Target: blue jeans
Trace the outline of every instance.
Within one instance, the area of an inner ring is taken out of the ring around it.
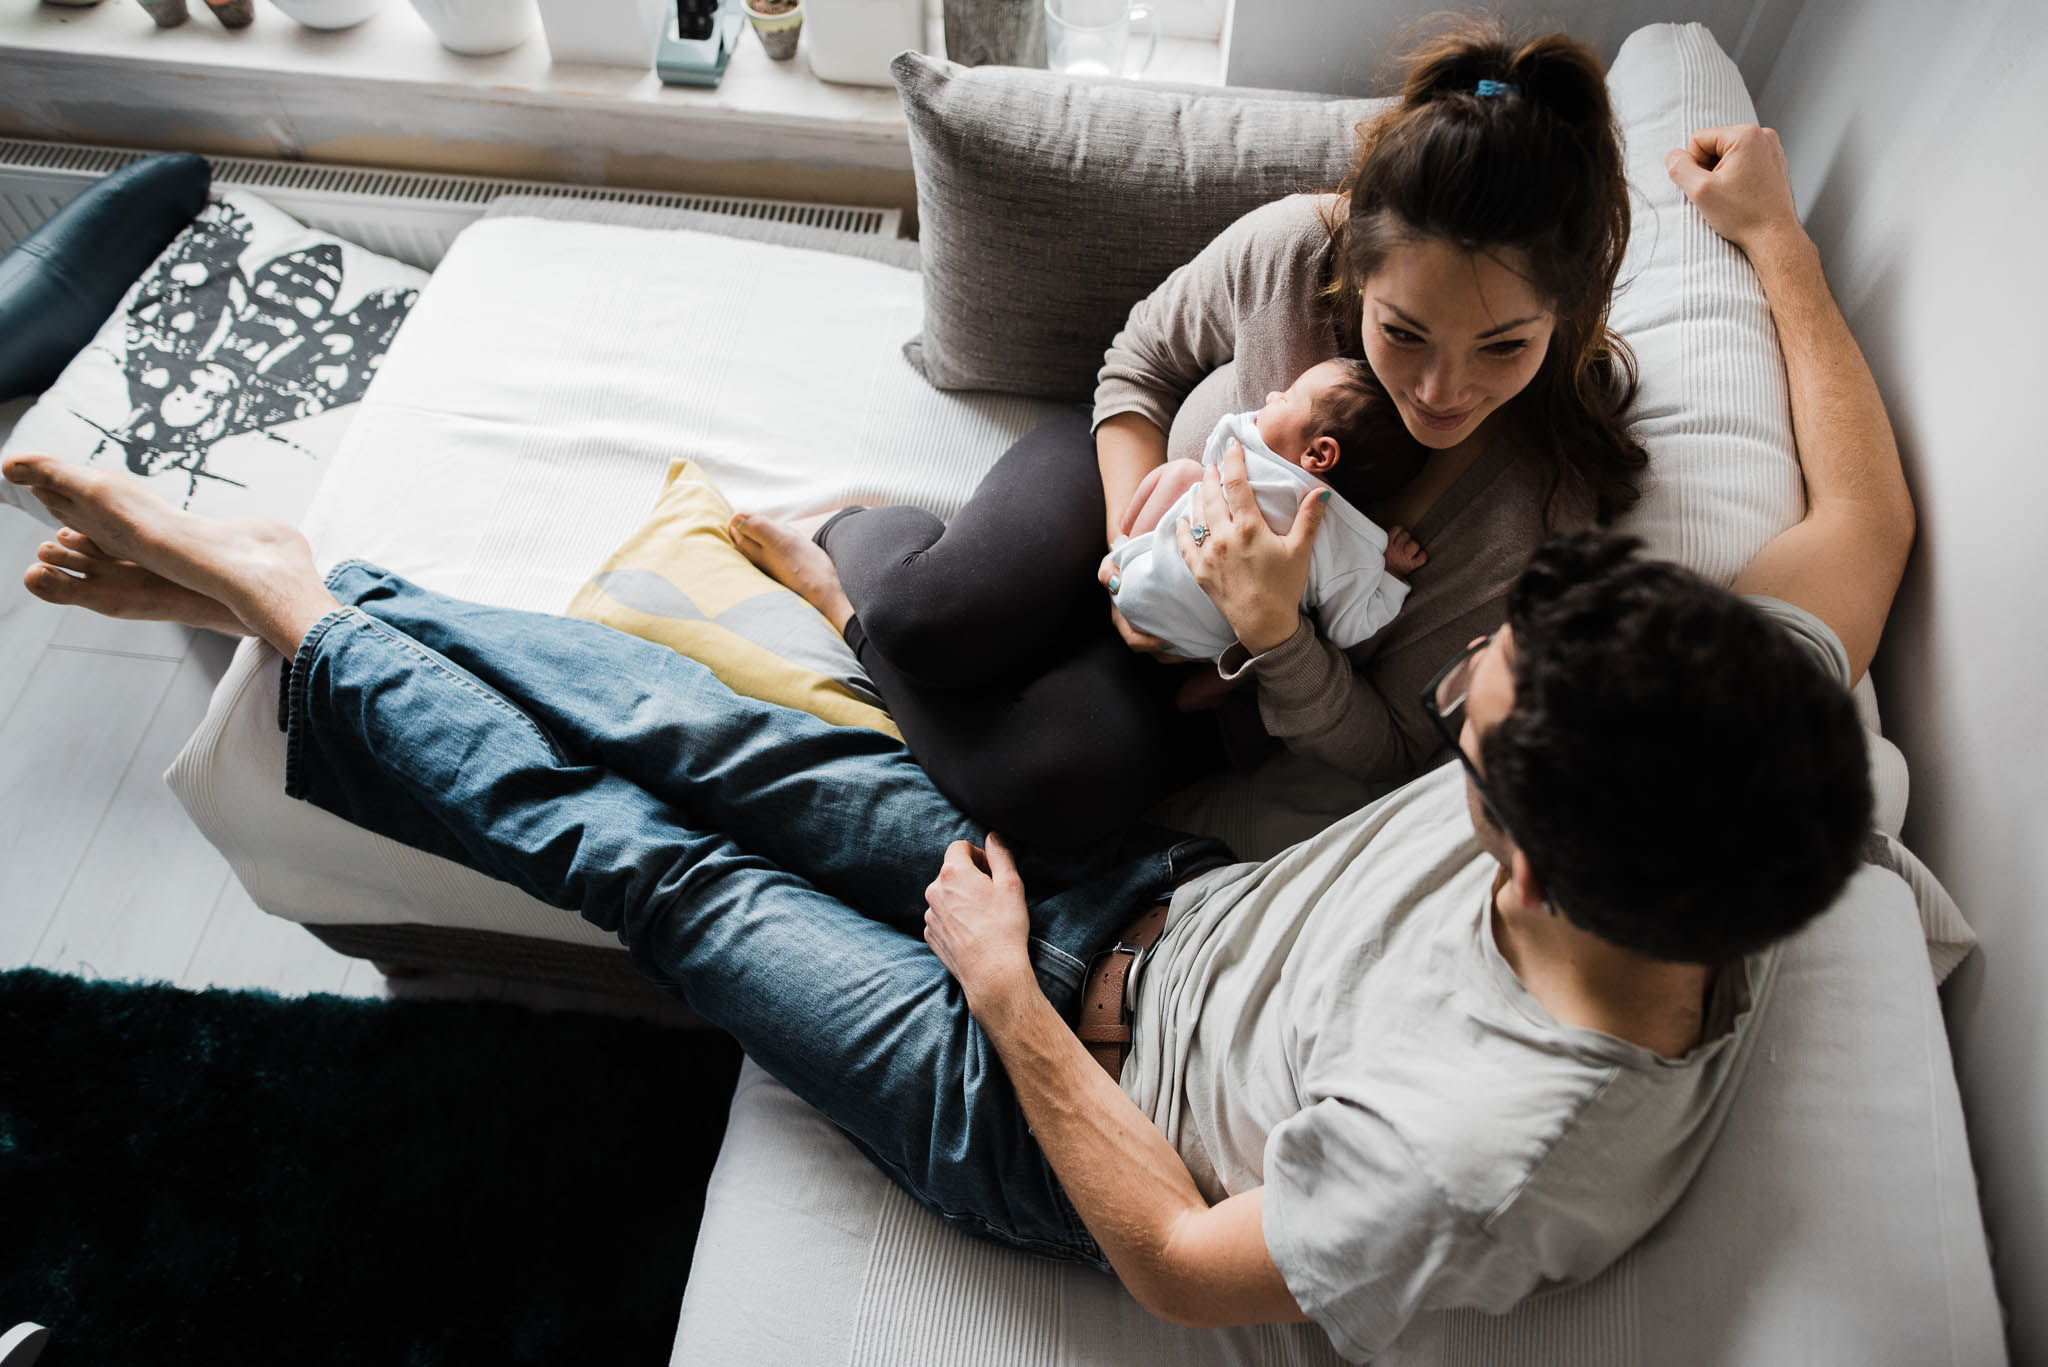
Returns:
[[[942,796],[898,741],[734,694],[705,667],[666,648],[582,620],[482,606],[436,594],[363,562],[345,562],[328,579],[343,607],[310,630],[286,671],[280,713],[287,736],[286,790],[360,826],[483,871],[617,935],[641,970],[733,1036],[760,1065],[842,1128],[899,1185],[954,1226],[1047,1256],[1103,1262],[1028,1128],[1003,1068],[946,969],[922,941],[923,894],[951,841],[985,836]],[[1230,856],[1217,842],[1142,827],[1110,848],[1071,854],[1019,853],[1031,909],[1033,967],[1050,1001],[1072,1019],[1088,960],[1179,881]]]

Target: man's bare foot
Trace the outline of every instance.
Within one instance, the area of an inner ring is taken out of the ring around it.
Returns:
[[[337,605],[317,572],[307,541],[289,524],[262,518],[209,518],[176,510],[135,479],[41,455],[9,457],[0,472],[9,481],[26,487],[65,524],[87,537],[105,557],[130,563],[223,606],[247,628],[286,654],[294,652],[308,630]]]
[[[38,563],[24,574],[24,585],[37,598],[57,604],[80,606],[111,617],[135,620],[174,621],[236,637],[249,634],[247,627],[219,602],[174,583],[134,563],[112,558],[83,534],[67,526],[51,541],[42,543],[37,550]]]
[[[854,612],[828,555],[810,539],[812,533],[795,522],[784,522],[756,514],[742,512],[733,515],[728,528],[738,549],[759,568],[787,588],[793,590],[824,615],[835,631],[843,633]]]

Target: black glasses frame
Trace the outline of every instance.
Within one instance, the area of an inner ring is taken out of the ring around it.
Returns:
[[[1450,746],[1464,768],[1488,816],[1496,827],[1519,846],[1520,842],[1510,829],[1474,762],[1460,744],[1458,734],[1439,707],[1437,699],[1441,686],[1459,668],[1489,646],[1498,634],[1498,629],[1484,639],[1466,647],[1435,674],[1422,692],[1421,704],[1442,737]],[[1559,908],[1553,899],[1544,904],[1550,915],[1556,916]],[[1467,700],[1462,697],[1453,712],[1465,706]]]
[[[1502,819],[1499,804],[1494,800],[1474,762],[1463,749],[1457,729],[1452,726],[1438,704],[1438,696],[1441,686],[1455,672],[1492,644],[1497,631],[1466,647],[1444,665],[1430,680],[1421,692],[1421,705],[1440,735],[1464,767],[1490,818],[1505,833],[1508,827]],[[1466,705],[1462,697],[1453,712]]]

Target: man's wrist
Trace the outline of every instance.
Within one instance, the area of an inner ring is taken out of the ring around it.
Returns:
[[[1756,271],[1767,295],[1789,279],[1808,272],[1818,266],[1818,248],[1800,224],[1795,220],[1785,226],[1760,234],[1742,248]]]
[[[1045,1003],[1044,995],[1027,958],[1020,965],[990,976],[977,991],[969,993],[969,1011],[992,1038],[1000,1038],[1038,1005]]]

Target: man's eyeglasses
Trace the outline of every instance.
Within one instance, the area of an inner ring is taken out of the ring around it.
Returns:
[[[1493,799],[1476,766],[1460,744],[1459,729],[1450,720],[1466,703],[1478,659],[1498,635],[1497,631],[1469,645],[1442,668],[1422,691],[1422,706],[1443,739],[1463,765],[1490,818],[1505,832],[1499,806]]]
[[[1471,644],[1445,665],[1423,690],[1421,702],[1439,733],[1461,762],[1490,820],[1511,841],[1516,839],[1502,818],[1500,805],[1494,800],[1471,757],[1467,755],[1459,741],[1458,729],[1448,719],[1465,706],[1478,659],[1499,634],[1497,630],[1484,638]],[[1550,915],[1557,916],[1558,908],[1554,898],[1543,903]],[[1522,857],[1529,858],[1525,848]]]

